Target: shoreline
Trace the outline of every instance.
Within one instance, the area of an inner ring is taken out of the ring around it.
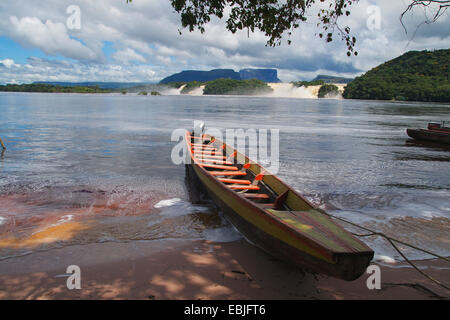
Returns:
[[[0,261],[0,299],[94,299],[207,300],[213,299],[228,300],[306,300],[329,299],[333,300],[350,299],[448,299],[450,295],[446,290],[436,285],[411,268],[400,263],[390,266],[386,264],[373,263],[381,268],[381,290],[368,290],[366,283],[369,273],[352,282],[348,282],[320,275],[314,275],[293,267],[273,258],[242,239],[234,242],[220,243],[203,240],[174,240],[134,241],[118,243],[111,242],[77,245],[44,251]],[[420,267],[426,267],[427,272],[447,285],[450,281],[450,267],[442,261],[432,260],[416,261]],[[68,290],[66,285],[67,277],[65,273],[68,265],[78,265],[81,270],[81,290]]]
[[[387,102],[405,104],[436,104],[446,106],[450,106],[449,102],[435,101],[427,101],[405,100],[373,100],[367,99],[345,98],[309,98],[291,97],[281,96],[259,95],[213,95],[181,94],[162,94],[159,96],[152,96],[155,97],[172,97],[176,96],[187,97],[233,97],[256,98],[278,98],[287,99],[310,100],[331,100],[348,101],[352,101],[383,102]],[[24,94],[47,94],[70,95],[77,95],[90,96],[88,95],[121,96],[125,97],[128,96],[139,96],[138,92],[128,93],[124,95],[120,92],[96,93],[75,93],[53,92],[37,92],[15,91],[0,91],[0,93],[15,94],[19,93]],[[147,96],[143,95],[142,97],[152,97],[149,93]]]

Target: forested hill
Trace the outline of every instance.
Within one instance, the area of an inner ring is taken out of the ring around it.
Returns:
[[[311,81],[322,81],[325,83],[348,83],[352,81],[354,79],[350,78],[338,77],[334,76],[324,75],[319,75]]]
[[[384,63],[376,67],[349,83],[345,89],[343,97],[353,99],[396,100],[421,101],[450,102],[450,82],[449,77],[450,49],[427,51],[410,51],[394,59]]]

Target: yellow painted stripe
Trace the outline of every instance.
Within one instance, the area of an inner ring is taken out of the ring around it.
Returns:
[[[272,213],[288,224],[294,227],[306,235],[310,238],[319,243],[323,246],[328,248],[336,252],[348,252],[348,250],[335,241],[327,237],[327,234],[319,230],[313,225],[308,224],[303,222],[288,212],[270,209],[267,210]],[[323,225],[325,225],[328,231],[329,227],[329,221],[323,221]]]
[[[345,242],[349,246],[356,251],[367,251],[367,248],[360,242],[350,234],[340,227],[335,224],[326,216],[322,213],[314,209],[309,211],[311,215],[318,223],[323,225],[338,238]],[[346,252],[349,250],[343,250]]]

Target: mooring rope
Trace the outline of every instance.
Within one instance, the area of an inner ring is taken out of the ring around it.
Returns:
[[[3,142],[1,138],[0,139],[0,147],[4,150],[6,150],[6,147]]]
[[[407,246],[416,250],[424,252],[437,258],[445,261],[450,262],[450,259],[422,248],[418,247],[397,239],[388,236],[381,232],[374,231],[368,228],[347,220],[328,213],[323,210],[319,208],[315,209],[325,214],[330,217],[344,222],[364,230],[370,232],[366,234],[359,234],[351,232],[355,236],[359,237],[380,236],[386,239],[392,246],[403,258],[407,263],[411,265],[414,269],[427,278],[433,282],[449,291],[450,291],[450,287],[435,279],[426,273],[421,270],[411,261],[410,261],[394,242]]]

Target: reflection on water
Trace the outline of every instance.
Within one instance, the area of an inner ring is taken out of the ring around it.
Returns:
[[[379,106],[372,106],[368,108],[368,112],[379,115],[411,116],[412,117],[422,116],[427,117],[433,117],[439,118],[442,114],[446,114],[448,111],[448,105],[443,103],[434,103],[434,104],[418,102],[404,102],[400,103],[396,102],[386,102]],[[428,123],[424,123],[425,126]]]
[[[173,238],[230,241],[239,236],[202,194],[193,194],[188,182],[189,175],[182,166],[173,165],[169,156],[174,143],[170,141],[171,131],[178,128],[191,128],[193,120],[204,120],[209,127],[226,128],[280,128],[280,177],[316,204],[336,214],[450,256],[449,224],[450,218],[450,149],[441,145],[412,142],[404,131],[409,127],[425,127],[429,121],[450,120],[450,107],[444,104],[400,103],[393,102],[237,97],[194,97],[182,96],[144,97],[113,95],[40,94],[0,93],[0,135],[9,148],[0,157],[0,259],[65,245],[107,241],[125,241]],[[379,254],[394,255],[380,239],[367,239]]]

